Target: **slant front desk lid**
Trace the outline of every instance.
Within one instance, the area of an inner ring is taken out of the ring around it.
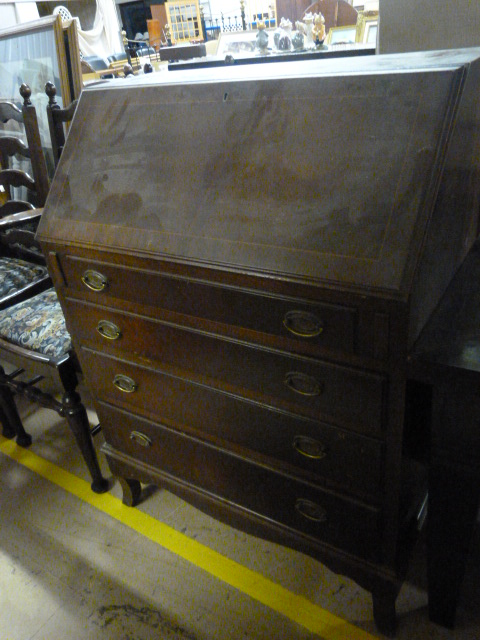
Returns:
[[[49,196],[38,235],[40,240],[71,243],[271,275],[353,288],[376,288],[396,297],[406,294],[411,286],[429,222],[438,203],[444,169],[458,160],[470,171],[469,159],[478,138],[477,114],[465,115],[478,100],[478,49],[467,50],[292,63],[230,67],[150,75],[112,81],[86,88],[83,92]]]

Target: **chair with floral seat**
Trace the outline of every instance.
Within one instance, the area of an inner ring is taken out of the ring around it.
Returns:
[[[41,405],[55,411],[67,420],[92,477],[91,489],[99,494],[109,489],[108,481],[103,478],[93,444],[91,430],[86,410],[77,391],[79,370],[63,314],[55,290],[51,288],[17,304],[0,311],[0,359],[18,368],[9,374],[0,364],[0,415],[4,420],[3,436],[14,437],[20,446],[30,446],[32,437],[26,433],[14,401],[14,394],[20,394]],[[46,377],[53,379],[63,389],[61,400],[35,386]],[[32,377],[26,381],[20,376],[27,372]]]
[[[35,229],[42,210],[36,209],[30,200],[14,200],[14,190],[23,185],[35,204],[44,204],[47,193],[48,180],[34,193],[37,181],[18,169],[4,166],[12,150],[31,161],[34,176],[42,176],[45,160],[37,136],[27,135],[27,140],[33,140],[32,146],[24,149],[26,145],[13,136],[1,136],[0,141],[7,139],[7,143],[0,147],[1,160],[0,183],[6,189],[9,199],[0,210],[0,361],[17,368],[9,373],[0,365],[0,418],[3,436],[14,438],[20,446],[30,446],[32,439],[25,431],[15,401],[15,395],[20,394],[41,405],[54,410],[67,420],[92,477],[92,490],[99,493],[108,490],[108,483],[102,476],[92,439],[92,433],[85,408],[77,391],[79,369],[63,314],[49,276],[43,255],[35,239]],[[22,111],[10,103],[0,103],[0,121],[11,115],[16,122],[22,122],[21,115],[29,114],[24,123],[30,132],[38,131],[34,109],[29,100],[30,94],[29,88],[22,84],[21,94],[25,101]],[[51,378],[62,391],[61,400],[37,386],[45,378]]]

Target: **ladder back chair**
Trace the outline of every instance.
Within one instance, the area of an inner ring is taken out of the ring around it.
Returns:
[[[22,110],[10,101],[0,101],[0,122],[6,125],[9,121],[18,123],[24,129],[26,144],[18,137],[5,131],[0,137],[0,184],[3,188],[8,201],[0,206],[0,217],[25,210],[44,206],[50,186],[45,159],[43,153],[36,111],[30,100],[31,91],[27,84],[22,84],[20,88],[20,94],[23,99]],[[25,170],[12,168],[11,163],[14,156],[29,159],[33,176],[29,175]],[[23,187],[28,191],[29,200],[16,199],[13,194],[13,189]]]
[[[20,200],[18,207],[25,205],[24,210],[13,209],[13,213],[0,217],[0,417],[3,437],[14,438],[19,446],[29,446],[33,440],[25,430],[15,402],[15,394],[22,395],[66,418],[92,477],[92,490],[98,493],[108,490],[108,481],[102,476],[92,439],[92,434],[86,410],[77,391],[79,368],[58,299],[49,279],[43,255],[35,239],[35,227],[28,224],[41,214],[41,209],[33,209],[32,203]],[[22,157],[28,157],[37,168],[33,173],[37,176],[42,161],[47,172],[39,137]],[[29,100],[30,91],[22,85],[24,105],[28,110],[30,132],[38,128],[35,109]],[[45,378],[53,379],[62,392],[61,400],[36,385]],[[1,117],[13,113],[17,122],[21,122],[14,104],[0,110]],[[10,182],[9,172],[17,176],[19,170],[3,169],[0,173],[7,172],[8,186],[21,183],[19,177]],[[35,180],[31,179],[22,184],[32,191]],[[16,369],[7,373],[2,363],[7,363]],[[47,195],[40,190],[39,202],[44,203]],[[12,194],[10,187],[5,193]],[[30,289],[26,286],[30,278]]]
[[[78,100],[74,100],[68,107],[62,108],[56,101],[56,95],[57,91],[54,83],[49,81],[45,86],[45,92],[48,98],[47,110],[47,114],[55,167],[57,166],[59,160],[65,144],[66,135],[65,132],[65,124],[70,123],[73,118],[77,106]]]
[[[45,159],[42,151],[36,111],[30,100],[31,91],[27,85],[22,85],[19,90],[24,102],[21,110],[13,102],[0,101],[0,122],[5,125],[13,123],[17,131],[2,130],[0,137],[0,222],[4,221],[5,235],[9,233],[18,233],[22,228],[32,230],[36,229],[42,210],[41,208],[45,202],[49,188],[49,183]],[[37,246],[15,246],[13,242],[4,242],[0,252],[0,310],[52,286],[42,255]],[[32,175],[22,168],[14,168],[14,159],[27,161],[31,168]],[[20,138],[23,132],[26,143]],[[24,191],[29,199],[24,199]],[[23,187],[22,193],[18,190]]]

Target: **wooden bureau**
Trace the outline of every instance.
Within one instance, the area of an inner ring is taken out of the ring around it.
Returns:
[[[308,553],[372,591],[375,619],[382,632],[394,632],[395,600],[402,580],[412,521],[424,497],[419,465],[403,450],[408,352],[476,234],[479,187],[473,159],[478,151],[478,109],[474,97],[479,85],[478,50],[329,61],[270,65],[268,78],[255,66],[147,76],[93,86],[83,92],[38,232],[105,435],[104,451],[113,473],[121,479],[126,504],[134,505],[140,497],[140,483],[157,483],[235,526]]]

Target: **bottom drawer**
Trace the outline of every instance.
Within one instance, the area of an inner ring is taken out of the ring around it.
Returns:
[[[376,560],[380,545],[380,510],[364,504],[321,489],[316,486],[258,464],[190,436],[151,422],[128,412],[117,409],[100,401],[97,408],[106,440],[113,448],[215,496],[256,514],[321,540],[333,546],[367,559]]]

